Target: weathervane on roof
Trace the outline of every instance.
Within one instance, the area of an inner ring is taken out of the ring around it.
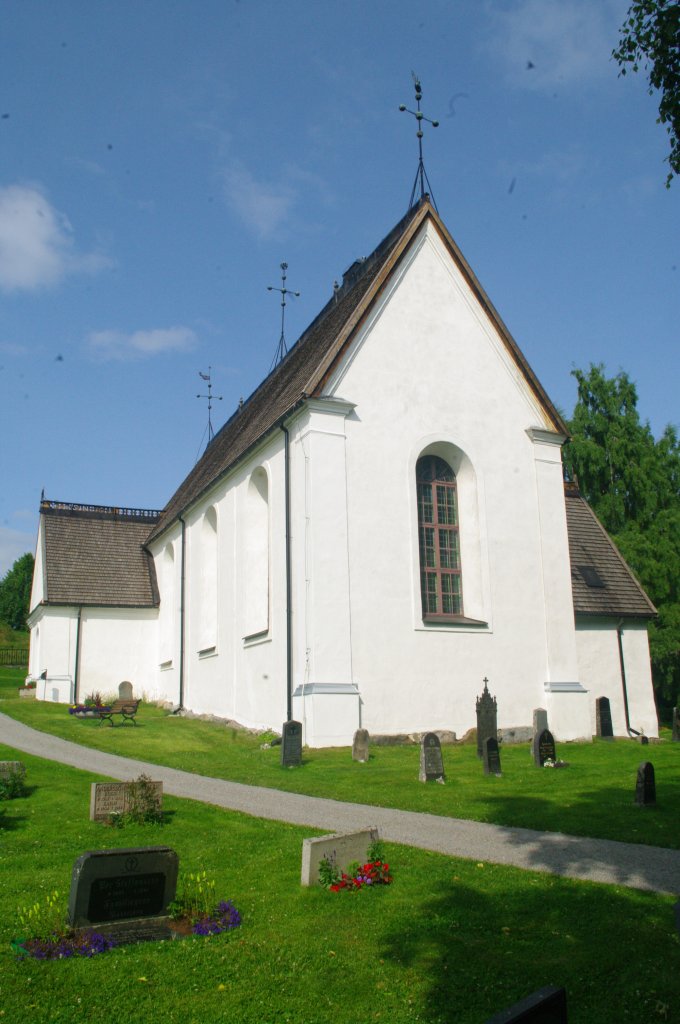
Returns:
[[[207,399],[208,403],[208,445],[213,440],[214,434],[211,417],[212,405],[212,400],[222,400],[222,396],[212,396],[211,366],[209,366],[207,375],[199,370],[199,376],[202,380],[207,382],[207,395],[203,394],[197,394],[196,398],[203,399]]]
[[[403,103],[399,107],[399,111],[411,113],[417,120],[417,134],[419,150],[419,161],[409,203],[409,209],[413,207],[418,183],[420,183],[420,200],[428,191],[436,210],[436,205],[428,177],[424,167],[422,141],[423,137],[423,121],[427,121],[434,128],[439,127],[439,121],[427,118],[422,112],[420,108],[422,93],[420,81],[416,74],[411,72],[415,87],[415,95],[417,107],[416,111],[410,110]],[[427,190],[424,186],[427,182]]]
[[[288,350],[286,345],[284,331],[285,317],[286,297],[289,293],[295,297],[299,297],[301,293],[286,288],[286,272],[289,266],[285,261],[280,264],[282,275],[282,285],[280,288],[273,286],[267,286],[267,290],[280,292],[281,296],[281,333],[277,349],[270,369],[277,365],[281,362]]]

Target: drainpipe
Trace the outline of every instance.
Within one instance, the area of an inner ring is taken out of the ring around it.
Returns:
[[[622,638],[623,636],[623,620],[619,620],[617,627],[617,634],[619,657],[621,678],[623,694],[626,728],[629,736],[638,736],[641,734],[636,730],[631,728],[630,724],[628,702],[625,667]]]
[[[74,674],[74,681],[73,702],[74,704],[78,703],[79,676],[80,660],[81,627],[82,611],[82,606],[78,608],[76,642]]]
[[[285,560],[286,582],[286,657],[287,721],[292,721],[292,650],[291,563],[290,514],[290,443],[289,432],[286,426],[281,422],[281,429],[284,434],[284,483],[285,505]]]
[[[184,694],[184,673],[185,651],[185,587],[186,565],[186,523],[181,513],[180,515],[182,547],[181,558],[180,601],[180,641],[179,664],[179,705],[177,712],[184,710],[183,702]]]

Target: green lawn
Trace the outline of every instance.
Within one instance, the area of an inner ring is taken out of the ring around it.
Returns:
[[[166,824],[113,829],[88,821],[89,787],[95,776],[0,747],[0,759],[22,759],[27,767],[28,796],[0,804],[0,1012],[7,1024],[71,1024],[75,1022],[229,1024],[361,1024],[374,1021],[479,1024],[492,1014],[545,984],[565,985],[570,1001],[570,1024],[671,1021],[680,1002],[679,939],[673,921],[673,899],[612,886],[600,886],[388,845],[395,881],[391,887],[350,895],[303,889],[299,883],[302,839],[313,830],[264,821],[173,797],[165,797]],[[216,878],[219,897],[231,898],[243,915],[243,927],[227,936],[124,947],[88,960],[15,961],[8,942],[19,934],[16,910],[58,889],[66,904],[73,862],[84,850],[167,844],[178,852],[182,871],[206,870]],[[118,729],[109,733],[133,736],[133,730]]]
[[[353,763],[349,748],[305,750],[302,768],[281,770],[279,748],[261,749],[261,738],[233,730],[218,724],[174,717],[152,705],[141,705],[137,727],[100,725],[97,721],[73,719],[64,706],[18,698],[17,687],[21,673],[0,670],[0,710],[31,726],[84,745],[193,772],[246,783],[319,796],[515,826],[680,848],[680,745],[668,739],[643,747],[633,740],[558,745],[558,756],[569,762],[569,768],[559,770],[537,769],[530,759],[528,743],[502,749],[502,778],[485,777],[474,745],[445,746],[443,750],[446,786],[419,783],[419,751],[417,747],[373,747],[369,764]],[[637,768],[642,760],[651,760],[655,767],[658,803],[655,809],[640,809],[633,803]]]

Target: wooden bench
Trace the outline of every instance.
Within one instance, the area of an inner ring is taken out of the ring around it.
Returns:
[[[135,717],[137,713],[140,702],[140,700],[118,700],[109,705],[95,708],[100,725],[106,719],[112,727],[114,725],[113,716],[120,715],[122,719],[121,725],[126,721],[130,721],[134,725],[136,725]]]

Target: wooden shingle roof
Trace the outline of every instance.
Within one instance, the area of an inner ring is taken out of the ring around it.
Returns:
[[[153,560],[143,546],[151,524],[157,521],[160,513],[153,510],[119,509],[42,501],[40,510],[45,544],[45,577],[44,602],[48,604],[123,607],[158,607],[159,599]]]
[[[408,212],[367,258],[356,262],[344,275],[343,284],[279,364],[214,437],[202,457],[172,497],[148,537],[150,543],[208,490],[305,399],[322,395],[324,385],[417,232],[427,219],[431,220],[476,297],[487,313],[545,413],[547,423],[559,432],[568,433],[567,428],[433,207],[426,196]]]
[[[651,618],[656,614],[656,610],[613,542],[575,485],[565,483],[565,497],[570,554],[573,601],[575,615],[640,618]]]

